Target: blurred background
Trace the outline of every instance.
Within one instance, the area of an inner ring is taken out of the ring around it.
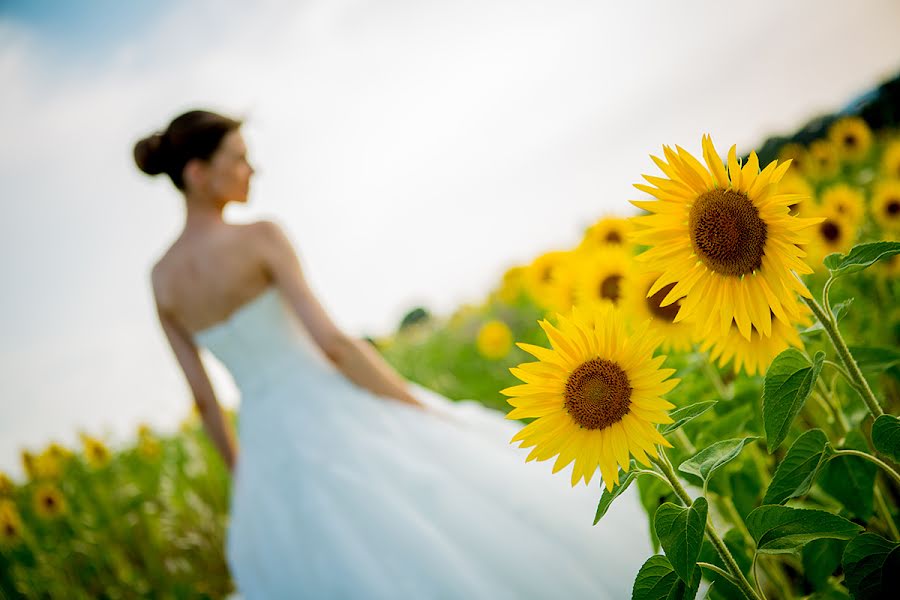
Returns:
[[[204,107],[243,117],[252,161],[258,170],[249,205],[228,212],[235,222],[274,217],[290,232],[312,285],[337,323],[355,336],[387,336],[416,305],[440,315],[483,295],[506,269],[544,251],[575,245],[588,225],[607,212],[627,214],[634,184],[664,142],[698,150],[701,133],[711,133],[722,152],[734,143],[743,154],[774,134],[791,132],[817,114],[835,112],[900,69],[900,4],[894,0],[761,2],[731,8],[721,3],[642,3],[388,0],[264,1],[251,4],[206,1],[60,2],[0,0],[0,281],[0,470],[20,476],[19,450],[56,440],[74,445],[80,429],[114,440],[131,434],[138,421],[171,430],[191,409],[188,390],[156,321],[149,282],[149,268],[180,230],[184,203],[167,179],[142,176],[131,160],[132,144],[186,109]],[[238,401],[225,373],[212,366],[226,407]]]

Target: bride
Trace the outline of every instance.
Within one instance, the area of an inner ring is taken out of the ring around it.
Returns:
[[[569,487],[568,478],[524,460],[527,451],[508,444],[521,425],[474,401],[454,402],[401,378],[370,345],[338,329],[309,287],[289,239],[278,225],[268,221],[237,225],[223,221],[223,209],[228,202],[246,203],[253,172],[237,120],[199,109],[178,116],[163,130],[137,142],[133,154],[139,169],[150,175],[165,173],[185,197],[186,218],[183,230],[151,271],[159,322],[185,375],[207,432],[234,476],[225,555],[239,591],[245,598],[627,598],[642,562],[651,553],[645,517],[631,487],[596,527],[591,527],[601,487]],[[225,420],[198,352],[203,346],[228,368],[242,394],[237,442]]]

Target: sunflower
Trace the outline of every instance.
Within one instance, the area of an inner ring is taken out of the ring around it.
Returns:
[[[852,162],[858,162],[866,158],[872,146],[872,133],[869,127],[863,119],[859,117],[852,116],[839,119],[830,126],[828,132],[828,137],[838,150],[841,157],[845,160]]]
[[[62,463],[73,457],[73,452],[64,446],[55,442],[51,442],[44,451],[44,453],[49,454]]]
[[[110,452],[106,445],[100,440],[85,434],[81,434],[84,455],[88,463],[95,468],[100,468],[106,465],[110,459]]]
[[[152,460],[159,456],[161,448],[159,441],[149,426],[145,424],[141,424],[138,429],[138,440],[137,449],[139,454],[145,459]]]
[[[872,198],[871,211],[875,220],[884,231],[893,234],[900,234],[900,179],[880,181],[875,187]]]
[[[510,371],[526,383],[501,390],[514,408],[506,417],[510,419],[535,418],[512,438],[511,443],[520,441],[523,448],[533,447],[525,461],[545,460],[558,455],[553,468],[554,474],[574,461],[571,482],[574,487],[582,478],[588,484],[599,466],[607,491],[619,482],[617,465],[627,473],[631,455],[640,463],[649,465],[649,456],[658,456],[655,444],[672,447],[657,430],[655,424],[672,422],[666,411],[674,406],[661,397],[677,385],[678,379],[669,379],[675,369],[660,369],[664,356],[652,357],[660,339],[649,331],[647,321],[631,335],[627,334],[618,309],[607,304],[590,311],[574,308],[569,316],[558,315],[559,329],[545,320],[539,323],[548,336],[553,349],[522,343],[516,345],[537,358],[537,362],[523,363]]]
[[[679,146],[676,151],[664,146],[666,161],[652,157],[667,177],[644,176],[651,185],[635,184],[637,188],[652,195],[658,199],[631,203],[654,214],[633,218],[643,229],[636,234],[637,241],[652,246],[637,258],[662,273],[647,293],[652,296],[669,284],[676,283],[659,305],[666,307],[684,296],[675,321],[688,319],[697,324],[697,333],[702,336],[716,328],[723,336],[734,321],[743,336],[749,340],[753,326],[765,335],[771,335],[771,314],[789,326],[801,316],[797,293],[810,297],[809,292],[796,275],[813,272],[801,258],[806,254],[796,245],[805,243],[816,220],[791,217],[787,208],[797,197],[777,192],[777,186],[790,164],[773,162],[760,172],[757,154],[752,152],[743,168],[738,162],[734,145],[729,151],[727,172],[709,136],[703,136],[705,166]]]
[[[834,144],[827,140],[823,139],[819,139],[812,142],[809,147],[810,163],[809,173],[817,179],[827,179],[833,177],[838,174],[840,166],[838,150]]]
[[[510,351],[512,344],[512,333],[507,325],[503,321],[497,320],[490,320],[483,324],[478,332],[476,340],[476,346],[480,355],[490,360],[498,360],[504,358]]]
[[[23,527],[22,522],[15,503],[10,499],[0,499],[0,546],[5,547],[10,547],[19,543],[22,539]]]
[[[630,245],[628,237],[632,229],[630,221],[626,218],[610,216],[601,219],[588,228],[581,243],[577,249],[590,252],[609,245],[626,247]]]
[[[814,229],[814,236],[807,248],[809,253],[808,262],[818,270],[824,270],[822,260],[829,254],[836,252],[847,253],[853,245],[857,232],[856,225],[832,212],[819,211],[823,219]]]
[[[791,195],[795,197],[795,201],[788,206],[791,215],[800,216],[807,216],[811,214],[811,210],[815,207],[814,189],[807,179],[792,169],[789,170],[778,184],[778,193]]]
[[[616,246],[607,246],[585,256],[580,263],[574,289],[575,305],[582,307],[587,307],[600,304],[618,304],[621,296],[623,284],[627,281],[633,268],[631,253],[624,249]]]
[[[863,216],[864,212],[865,199],[861,191],[844,183],[840,183],[831,186],[824,190],[821,195],[822,207],[824,211],[833,213],[837,216],[846,220],[855,226],[859,224]]]
[[[66,511],[66,504],[65,499],[58,487],[50,483],[43,483],[34,490],[33,497],[33,503],[35,511],[40,518],[47,519],[53,519],[63,515]]]
[[[724,367],[729,361],[733,361],[733,368],[736,375],[743,368],[747,375],[764,374],[775,357],[790,346],[802,349],[803,345],[796,327],[787,325],[774,319],[771,336],[763,336],[753,327],[750,340],[745,339],[733,325],[724,336],[714,336],[706,338],[701,345],[701,351],[710,351],[710,361],[718,360],[719,367]],[[804,306],[804,314],[797,323],[809,325],[809,310]]]
[[[37,457],[31,452],[23,449],[20,454],[21,462],[24,470],[29,479],[35,479],[36,475],[35,468],[35,462]]]
[[[495,297],[504,303],[511,304],[517,300],[524,289],[524,283],[526,268],[522,266],[513,266],[504,273],[500,286],[495,293]]]
[[[900,139],[895,139],[887,144],[882,155],[881,162],[882,172],[886,177],[900,179]]]
[[[0,497],[5,496],[10,496],[14,492],[15,486],[13,482],[9,476],[5,472],[0,472]]]
[[[572,265],[574,258],[574,253],[569,251],[553,251],[544,254],[535,259],[527,269],[524,278],[526,290],[538,305],[546,309],[568,312],[573,304],[573,290],[574,276]]]
[[[651,328],[664,337],[660,347],[664,351],[688,351],[692,348],[693,338],[693,328],[685,321],[673,322],[681,304],[681,298],[666,306],[659,305],[676,283],[668,284],[652,295],[647,294],[660,273],[646,272],[636,272],[631,275],[623,286],[620,305],[625,313],[636,323],[651,319]]]
[[[48,449],[35,457],[33,461],[33,478],[43,480],[55,480],[59,478],[61,474],[61,459],[57,458],[57,455]]]
[[[798,174],[807,172],[811,164],[809,154],[805,148],[801,145],[796,143],[788,143],[780,148],[777,158],[778,162],[786,162],[790,161],[791,166],[790,171]]]

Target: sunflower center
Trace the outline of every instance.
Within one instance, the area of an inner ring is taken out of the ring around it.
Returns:
[[[564,396],[566,410],[576,423],[587,429],[603,429],[619,421],[629,412],[632,389],[626,374],[616,363],[605,359],[594,358],[582,364],[572,372],[566,383]]]
[[[44,499],[44,503],[47,508],[51,508],[52,509],[55,505],[56,504],[55,499],[51,496],[46,496]]]
[[[857,140],[854,134],[846,134],[844,138],[844,145],[851,148],[857,146]]]
[[[767,224],[759,217],[759,211],[745,193],[728,190],[715,189],[700,195],[691,208],[689,219],[691,241],[695,252],[709,269],[719,274],[739,277],[760,268],[767,235]]]
[[[647,304],[651,313],[656,317],[658,317],[668,322],[673,322],[680,308],[680,301],[676,301],[666,306],[660,306],[661,303],[671,290],[675,287],[676,283],[670,283],[662,288],[654,294],[646,299]]]
[[[820,231],[824,239],[830,242],[834,242],[840,238],[840,228],[834,221],[826,220],[820,224]]]
[[[610,275],[603,279],[599,285],[598,292],[601,298],[610,300],[614,303],[617,302],[620,295],[620,282],[623,276],[616,274]]]
[[[621,244],[622,240],[620,234],[616,231],[611,231],[606,234],[605,240],[606,242],[614,244]]]
[[[900,213],[900,199],[891,199],[887,204],[885,209],[887,214],[893,217]]]
[[[553,272],[552,266],[545,266],[541,272],[540,277],[540,281],[543,283],[547,283],[551,280],[552,274],[552,270]]]

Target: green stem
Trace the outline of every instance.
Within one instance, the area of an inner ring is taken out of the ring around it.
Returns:
[[[688,453],[692,455],[696,453],[696,449],[683,430],[684,429],[678,429],[673,433],[679,445],[685,449]]]
[[[704,562],[698,562],[696,566],[707,569],[714,572],[718,574],[730,582],[737,587],[739,587],[738,583],[729,573],[717,566],[713,564]]]
[[[878,481],[874,490],[874,497],[879,511],[883,516],[891,534],[895,540],[900,540],[900,531],[899,531],[888,506],[885,500],[880,481]]]
[[[752,600],[763,600],[756,592],[744,575],[726,546],[713,527],[711,521],[707,518],[705,529],[707,536],[720,556],[735,580],[737,586],[744,594],[748,598]],[[685,506],[692,506],[693,500],[681,484],[663,449],[659,446],[659,458],[651,459],[661,470],[666,477],[670,486]]]
[[[840,450],[834,450],[834,456],[848,455],[849,456],[857,456],[872,462],[880,467],[900,486],[900,474],[887,464],[876,457],[865,452],[849,449],[842,449]]]
[[[709,360],[703,360],[701,364],[702,369],[713,385],[721,399],[729,399],[729,395],[726,387],[717,368],[711,364]]]
[[[822,324],[844,366],[862,397],[872,415],[876,418],[884,414],[867,381],[863,376],[858,365],[852,356],[833,319],[828,316],[820,305],[813,298],[804,298],[804,300]]]

